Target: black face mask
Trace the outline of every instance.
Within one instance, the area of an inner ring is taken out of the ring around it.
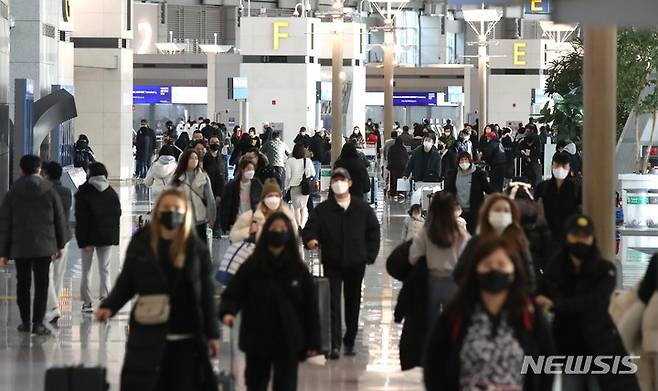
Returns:
[[[510,274],[495,270],[493,270],[486,273],[477,275],[480,285],[481,289],[487,292],[492,293],[499,293],[509,288],[512,283],[511,276]]]
[[[183,225],[185,216],[183,213],[168,211],[161,213],[159,218],[162,225],[169,230],[173,230],[178,228]]]
[[[567,243],[566,247],[568,252],[573,256],[583,261],[589,260],[593,252],[593,246],[588,245],[583,243]]]
[[[289,232],[285,231],[286,232],[280,232],[268,231],[266,239],[267,243],[274,247],[280,247],[286,244],[288,241],[290,237]]]
[[[218,144],[210,144],[209,146],[210,150],[214,151],[218,151],[220,149],[220,145]]]

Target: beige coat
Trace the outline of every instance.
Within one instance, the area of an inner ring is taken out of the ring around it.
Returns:
[[[642,391],[658,391],[658,293],[654,293],[647,306],[640,300],[637,294],[638,285],[613,297],[611,301],[609,311],[616,324],[625,347],[632,355],[641,356],[637,362],[638,366],[638,379]]]
[[[258,231],[256,235],[256,239],[260,238],[261,230],[265,223],[266,219],[262,210],[263,206],[261,201],[258,205],[255,212],[249,211],[245,212],[238,217],[229,234],[229,239],[231,243],[243,241],[248,239],[251,223],[256,222],[258,226]],[[298,238],[298,227],[296,221],[292,212],[284,202],[282,201],[279,211],[285,214],[291,220],[295,237]]]

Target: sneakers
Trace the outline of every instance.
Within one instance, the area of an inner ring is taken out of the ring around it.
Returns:
[[[46,313],[45,318],[47,322],[52,324],[56,324],[61,316],[61,315],[58,308],[56,307]]]
[[[81,311],[82,311],[82,313],[90,314],[93,313],[93,308],[92,303],[83,303]]]
[[[20,324],[17,328],[18,332],[25,333],[30,333],[31,329],[31,328],[30,324]]]
[[[52,333],[47,327],[42,324],[34,324],[32,329],[32,333],[36,335],[43,336],[48,336],[52,334]]]

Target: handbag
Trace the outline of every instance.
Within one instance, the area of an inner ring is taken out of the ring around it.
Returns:
[[[226,286],[237,272],[239,268],[254,251],[255,247],[254,238],[252,237],[244,241],[231,244],[223,256],[218,269],[215,275],[215,280],[221,284]]]
[[[301,191],[302,195],[309,195],[317,193],[318,188],[317,181],[315,177],[307,177],[305,173],[306,163],[307,158],[303,158],[303,175],[300,183]]]
[[[170,313],[170,301],[168,294],[154,294],[150,295],[141,295],[138,297],[134,312],[134,318],[136,322],[142,325],[160,325],[168,322]]]

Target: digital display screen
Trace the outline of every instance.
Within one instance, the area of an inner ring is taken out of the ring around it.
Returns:
[[[171,86],[133,86],[133,104],[137,105],[158,104],[172,104],[172,90]]]
[[[397,92],[393,94],[393,106],[437,106],[437,92]]]
[[[248,97],[248,79],[245,77],[233,77],[233,94],[232,99],[237,100],[246,100]]]

